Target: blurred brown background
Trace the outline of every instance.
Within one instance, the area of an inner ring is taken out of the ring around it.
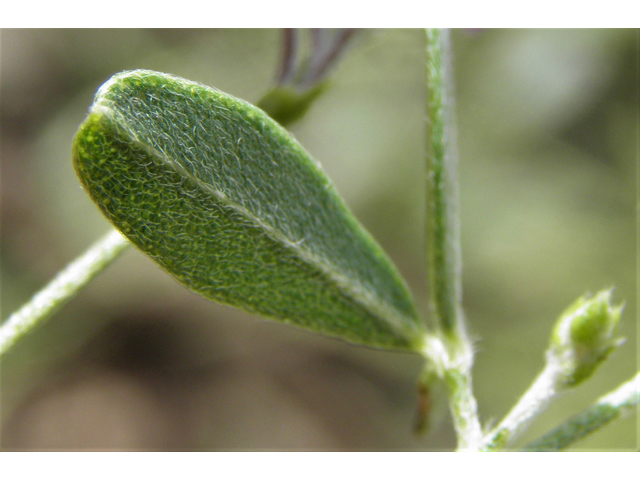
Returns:
[[[540,370],[551,326],[563,309],[585,292],[615,286],[614,300],[626,303],[621,332],[628,340],[588,383],[562,398],[539,419],[522,441],[535,438],[630,377],[638,368],[636,217],[639,111],[639,31],[622,30],[466,30],[453,32],[459,137],[465,309],[477,350],[474,385],[483,421],[499,421]],[[8,450],[448,450],[456,446],[446,407],[436,408],[430,435],[417,438],[411,431],[417,399],[414,383],[421,364],[414,356],[365,349],[267,321],[209,302],[187,291],[138,251],[131,250],[33,334],[19,343],[1,362],[1,449]],[[116,72],[139,67],[177,74],[255,103],[271,86],[279,59],[279,30],[33,30],[0,31],[2,321],[110,227],[80,187],[70,163],[70,142],[98,87]],[[353,211],[395,260],[424,312],[425,283],[423,242],[425,121],[424,38],[420,30],[360,31],[333,73],[333,85],[291,131],[322,164]],[[637,417],[630,415],[576,445],[575,450],[637,450]]]

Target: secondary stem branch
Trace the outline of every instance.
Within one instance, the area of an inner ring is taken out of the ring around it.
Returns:
[[[95,243],[81,256],[72,262],[26,304],[8,318],[0,327],[0,356],[6,353],[17,340],[47,319],[50,315],[78,292],[123,252],[131,244],[119,232],[114,230]]]
[[[554,429],[537,440],[527,445],[524,451],[559,451],[612,421],[633,411],[640,402],[640,372],[634,378],[622,385],[612,392],[600,398],[591,408],[572,418],[564,424]]]
[[[548,362],[545,367],[527,391],[497,427],[492,430],[486,437],[483,449],[488,451],[501,450],[530,424],[557,396],[559,392],[558,385],[561,372],[556,364]]]

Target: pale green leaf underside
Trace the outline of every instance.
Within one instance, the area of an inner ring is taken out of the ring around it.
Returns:
[[[98,92],[89,115],[76,134],[73,149],[74,166],[85,188],[110,221],[137,246],[189,288],[205,297],[294,325],[354,342],[386,348],[419,350],[423,330],[406,286],[385,254],[348,211],[321,168],[285,130],[256,107],[211,88],[170,75],[140,70],[114,75]]]

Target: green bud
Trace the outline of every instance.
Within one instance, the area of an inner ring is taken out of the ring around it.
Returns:
[[[623,340],[619,338],[614,338],[623,306],[613,307],[610,302],[612,290],[604,290],[591,297],[581,297],[568,308],[561,316],[554,328],[547,357],[548,361],[557,363],[563,372],[562,383],[566,386],[575,386],[591,376],[596,369]]]

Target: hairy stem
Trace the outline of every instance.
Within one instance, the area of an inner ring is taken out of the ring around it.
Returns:
[[[41,324],[54,312],[75,295],[124,251],[131,244],[118,231],[113,230],[94,244],[81,256],[72,262],[26,304],[8,318],[0,327],[0,356],[4,355],[19,339]]]
[[[546,409],[559,393],[559,382],[562,374],[554,363],[548,363],[531,386],[507,415],[485,438],[482,450],[491,451],[501,450],[530,424],[536,416]]]
[[[455,139],[453,121],[453,97],[450,91],[451,85],[449,39],[447,32],[434,29],[427,29],[427,76],[428,98],[428,120],[430,124],[429,149],[427,160],[427,253],[430,294],[429,305],[431,317],[442,331],[448,335],[461,328],[461,260],[459,226],[457,180],[457,160],[455,150]]]
[[[477,403],[472,391],[471,372],[459,369],[451,369],[446,372],[445,380],[449,389],[450,395],[450,408],[453,414],[454,426],[458,435],[457,451],[477,451],[479,447],[482,434],[481,428],[477,414]]]
[[[436,380],[443,382],[447,388],[449,405],[458,439],[457,451],[476,451],[480,449],[482,442],[482,431],[477,412],[477,403],[473,393],[471,371],[473,354],[469,344],[464,342],[457,344],[452,343],[450,339],[429,333],[425,335],[422,355],[426,360],[423,372],[420,378],[420,390],[428,391]]]
[[[565,448],[612,421],[622,417],[631,412],[640,404],[640,372],[634,378],[622,385],[612,392],[602,397],[591,407],[582,413],[575,416],[562,425],[554,429],[526,446],[524,451],[558,451]]]
[[[426,370],[434,373],[423,375],[423,379],[438,376],[448,387],[450,408],[458,438],[458,450],[476,450],[481,443],[482,432],[477,413],[477,404],[472,392],[471,371],[473,360],[472,346],[466,334],[461,303],[461,262],[457,183],[457,162],[455,146],[451,68],[451,57],[448,32],[430,28],[426,31],[427,57],[428,117],[430,129],[428,140],[426,242],[428,269],[429,299],[429,313],[438,336],[425,339],[424,355],[427,360]]]

